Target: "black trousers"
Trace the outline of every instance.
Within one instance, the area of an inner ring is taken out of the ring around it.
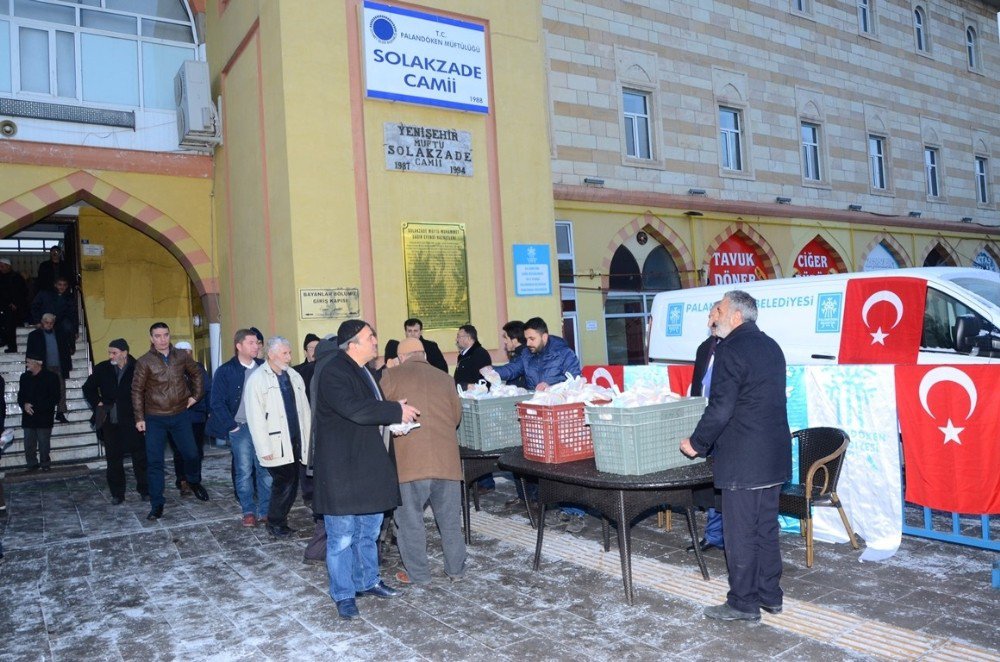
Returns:
[[[722,490],[723,524],[725,532],[725,548],[730,588],[727,597],[727,603],[736,610],[757,614],[761,605],[778,606],[782,604],[783,593],[779,585],[782,569],[779,540],[778,504],[781,485],[760,489]]]
[[[135,428],[134,424],[115,424],[105,421],[102,427],[102,432],[106,455],[107,464],[106,477],[112,497],[124,498],[126,490],[126,478],[123,461],[126,454],[131,454],[133,471],[135,476],[137,492],[142,495],[148,494],[146,450],[142,436]]]
[[[175,486],[179,489],[184,478],[185,472],[183,458],[172,438],[170,440],[172,450],[175,474]],[[204,433],[206,422],[192,422],[192,431],[198,452],[199,459],[203,461],[204,455],[205,435]]]
[[[268,525],[274,527],[280,527],[287,524],[287,516],[295,500],[298,491],[299,473],[297,460],[291,463],[275,467],[266,467],[272,478],[271,497],[268,513]]]

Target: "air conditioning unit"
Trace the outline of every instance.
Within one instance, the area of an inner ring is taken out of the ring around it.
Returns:
[[[211,99],[211,90],[208,63],[199,61],[190,60],[183,63],[175,77],[175,97],[177,104],[177,118],[179,142],[181,148],[210,151],[222,142],[220,116]]]

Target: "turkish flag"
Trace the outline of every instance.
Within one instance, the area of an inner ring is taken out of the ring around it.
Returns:
[[[897,403],[905,462],[906,501],[935,509],[966,514],[1000,514],[1000,409],[1000,365],[929,365],[896,366],[895,370]]]
[[[688,396],[693,379],[694,365],[668,365],[668,374],[671,392],[683,396]]]
[[[849,280],[846,292],[838,363],[847,364],[904,364],[916,362],[922,333],[926,293],[926,280],[906,277],[889,277],[885,278],[858,278]]]
[[[582,369],[582,376],[590,383],[611,389],[616,385],[619,391],[625,391],[624,367],[620,365],[604,365],[602,366],[584,366]]]

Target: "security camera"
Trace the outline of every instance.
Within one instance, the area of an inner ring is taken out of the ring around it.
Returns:
[[[0,135],[7,138],[14,137],[17,133],[17,127],[16,123],[10,120],[4,120],[0,122]]]

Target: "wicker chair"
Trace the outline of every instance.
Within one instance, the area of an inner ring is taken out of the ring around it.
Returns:
[[[828,427],[816,427],[797,431],[792,435],[799,442],[799,473],[800,483],[786,483],[782,488],[779,501],[779,514],[800,519],[801,534],[806,538],[806,567],[812,567],[814,557],[813,536],[812,506],[825,506],[837,508],[853,548],[859,548],[852,528],[836,492],[838,482],[846,450],[850,440],[848,435],[840,429]]]

